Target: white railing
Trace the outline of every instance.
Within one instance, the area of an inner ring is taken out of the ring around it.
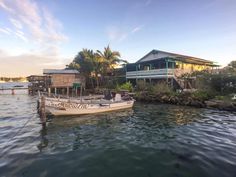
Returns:
[[[174,76],[174,71],[176,70],[172,69],[152,69],[154,70],[150,70],[134,71],[126,72],[126,78],[160,78]]]

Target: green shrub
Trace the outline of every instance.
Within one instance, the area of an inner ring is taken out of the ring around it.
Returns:
[[[165,82],[162,82],[158,83],[152,86],[151,92],[154,94],[164,94],[162,93],[169,94],[174,94],[174,92],[172,88]]]
[[[143,91],[147,90],[147,83],[143,80],[138,80],[136,84],[136,89],[139,91]]]
[[[129,82],[127,82],[119,86],[118,84],[116,88],[118,90],[127,90],[131,92],[133,89],[133,87],[131,83]]]
[[[226,98],[223,96],[216,96],[215,99],[220,100],[224,100]]]
[[[214,96],[215,96],[213,92],[211,92],[200,90],[198,90],[194,92],[193,91],[192,96],[197,99],[201,100],[205,101],[203,100],[208,100],[214,98]]]

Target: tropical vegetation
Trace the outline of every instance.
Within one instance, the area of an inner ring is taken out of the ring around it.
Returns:
[[[84,49],[77,54],[74,59],[68,66],[68,68],[78,69],[80,73],[85,77],[87,81],[87,85],[90,85],[92,88],[101,86],[101,83],[106,84],[108,84],[110,79],[112,79],[111,76],[115,76],[115,68],[119,65],[127,63],[127,61],[123,60],[119,57],[122,57],[118,51],[112,51],[109,45],[108,46],[104,48],[104,51],[96,50],[96,52],[90,49]],[[94,84],[94,80],[96,81]]]

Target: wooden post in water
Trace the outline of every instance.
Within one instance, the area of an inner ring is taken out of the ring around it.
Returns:
[[[12,93],[12,95],[15,95],[14,89],[11,89]]]
[[[47,127],[46,126],[46,115],[45,102],[45,98],[42,94],[41,100],[40,109],[40,118],[43,128]]]

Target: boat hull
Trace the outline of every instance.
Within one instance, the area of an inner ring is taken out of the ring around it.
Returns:
[[[124,109],[128,109],[133,107],[134,101],[135,100],[131,100],[129,101],[125,101],[114,103],[95,104],[85,103],[86,104],[76,103],[70,103],[60,102],[56,104],[52,105],[46,105],[46,111],[53,115],[57,116],[64,115],[77,115],[92,114],[106,112],[114,111]]]

